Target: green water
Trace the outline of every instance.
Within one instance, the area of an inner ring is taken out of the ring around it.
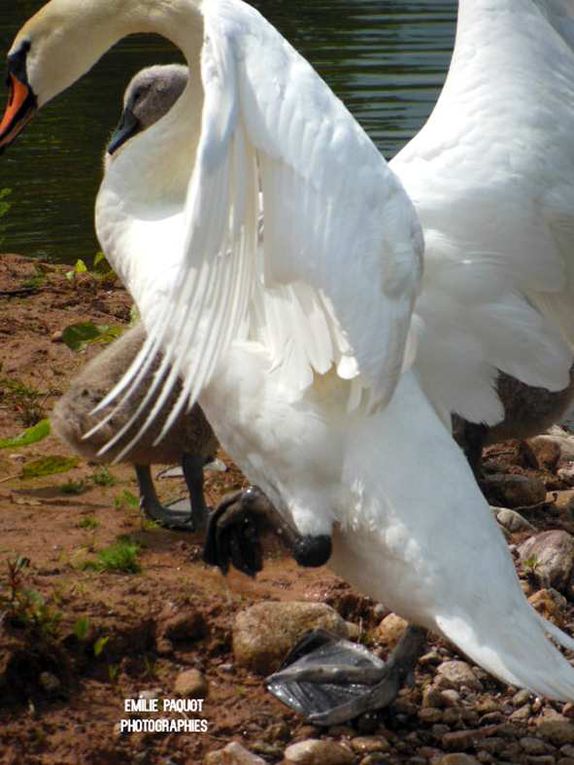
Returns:
[[[254,4],[320,72],[389,159],[416,132],[430,113],[444,79],[452,48],[456,10],[456,0],[410,2],[405,0],[258,0]],[[0,159],[0,188],[12,188],[12,209],[0,225],[1,250],[32,255],[48,255],[55,260],[73,262],[77,257],[90,258],[98,248],[93,231],[93,203],[101,177],[101,155],[106,141],[119,116],[121,96],[129,78],[142,66],[179,60],[179,54],[164,39],[137,37],[120,42],[82,81],[45,108],[10,151]],[[35,0],[4,0],[0,20],[0,49],[3,55],[22,22],[44,3]]]

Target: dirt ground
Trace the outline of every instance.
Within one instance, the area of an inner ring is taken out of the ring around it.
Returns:
[[[436,670],[431,661],[420,666],[414,687],[403,692],[398,702],[358,730],[351,725],[325,731],[307,725],[264,691],[262,678],[235,667],[231,644],[232,621],[239,610],[262,600],[322,600],[362,628],[365,641],[376,650],[382,650],[377,637],[381,608],[353,592],[326,569],[302,571],[274,549],[264,571],[254,581],[234,571],[226,578],[200,561],[200,538],[164,530],[143,521],[134,500],[137,489],[132,468],[122,465],[104,469],[80,459],[68,472],[29,478],[22,475],[25,466],[45,456],[71,456],[54,436],[24,448],[0,449],[0,764],[5,765],[157,765],[199,765],[207,754],[235,739],[269,763],[281,763],[286,745],[308,737],[324,737],[348,744],[363,732],[387,738],[391,748],[382,756],[356,754],[356,763],[437,763],[445,748],[445,732],[475,730],[477,739],[505,738],[508,745],[527,734],[546,708],[562,711],[564,705],[533,703],[531,718],[508,724],[515,691],[483,676],[483,690],[439,731],[435,715],[420,716],[421,699]],[[130,300],[118,284],[86,273],[66,279],[65,268],[8,255],[0,259],[0,439],[11,437],[45,417],[73,374],[102,347],[95,344],[80,352],[71,351],[61,340],[62,329],[81,321],[124,327],[130,320]],[[157,688],[170,697],[176,676],[185,668],[199,669],[210,685],[203,712],[209,731],[195,734],[119,734],[125,698]],[[89,568],[99,552],[122,537],[138,545],[138,574]],[[507,471],[539,474],[551,490],[568,490],[570,483],[526,464],[520,447],[514,443],[490,454]],[[163,621],[177,608],[195,616],[197,635],[166,647],[158,637]],[[224,493],[245,485],[241,475],[223,454],[229,471],[207,473],[206,489],[209,503],[214,506]],[[568,520],[544,507],[535,508],[528,517],[539,529],[568,527]],[[460,738],[459,747],[487,762],[509,761],[506,749],[496,754]],[[179,478],[157,482],[163,499],[184,495]],[[574,620],[571,605],[561,606],[561,624],[572,631]],[[431,646],[443,659],[455,656],[452,648],[436,640]],[[559,745],[539,765],[560,761]],[[530,762],[516,746],[513,762]],[[531,594],[536,586],[525,576],[524,588]]]

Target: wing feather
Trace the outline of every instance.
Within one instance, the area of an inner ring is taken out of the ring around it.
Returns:
[[[205,36],[201,57],[204,94],[201,134],[186,206],[186,239],[181,250],[182,266],[171,295],[157,294],[164,306],[148,328],[147,361],[159,346],[166,352],[161,374],[184,378],[183,396],[166,424],[167,429],[183,405],[191,405],[208,383],[232,341],[254,338],[264,341],[286,385],[298,392],[312,383],[314,373],[323,374],[334,364],[341,377],[359,377],[371,406],[384,405],[391,396],[402,368],[412,309],[421,276],[422,236],[416,214],[402,187],[366,134],[305,60],[253,9],[238,0],[207,0],[203,5]],[[151,420],[168,394],[165,388],[149,415]]]

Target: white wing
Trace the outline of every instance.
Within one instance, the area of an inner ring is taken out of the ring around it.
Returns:
[[[311,67],[254,9],[237,0],[207,0],[203,5],[205,36],[201,57],[204,98],[201,135],[186,208],[188,238],[184,246],[180,276],[160,322],[150,328],[149,353],[161,345],[166,349],[166,366],[172,364],[171,380],[181,373],[185,382],[184,399],[193,403],[234,338],[265,337],[276,366],[285,368],[285,383],[299,389],[312,382],[314,372],[325,373],[334,363],[342,377],[359,376],[371,407],[388,402],[402,368],[412,309],[421,276],[422,235],[414,209],[401,185],[365,133]],[[259,189],[263,207],[263,244],[258,248]],[[163,404],[161,395],[152,414]]]
[[[529,384],[557,391],[568,384],[574,337],[574,6],[573,0],[501,0],[494,5],[486,0],[461,0],[455,52],[444,90],[426,126],[391,163],[412,197],[426,232],[425,273],[422,295],[415,308],[423,323],[417,362],[425,388],[442,413],[454,411],[470,420],[494,423],[501,419],[501,405],[493,386],[499,369]]]

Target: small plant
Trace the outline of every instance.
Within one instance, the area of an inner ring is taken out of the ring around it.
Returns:
[[[106,646],[110,640],[110,636],[101,636],[95,641],[93,649],[95,658],[99,658],[104,651]]]
[[[109,344],[122,335],[124,331],[124,327],[113,325],[98,325],[89,321],[85,322],[75,323],[66,327],[62,332],[62,341],[72,350],[78,352],[84,349],[89,345],[94,344]]]
[[[116,496],[114,500],[114,505],[117,510],[122,510],[135,509],[139,508],[139,500],[133,493],[126,489]]]
[[[5,188],[0,190],[0,219],[4,217],[7,214],[11,207],[11,204],[8,200],[8,198],[11,193],[11,189]],[[3,240],[0,236],[0,245]]]
[[[13,624],[32,631],[43,639],[52,638],[56,635],[61,618],[61,613],[50,607],[43,596],[38,592],[25,586],[25,574],[31,562],[28,558],[20,556],[16,559],[7,561],[8,573],[5,591],[0,592],[0,622],[6,619],[10,620]]]
[[[158,670],[157,663],[155,659],[146,654],[144,657],[144,661],[145,675],[150,678],[156,678],[158,675]]]
[[[522,566],[525,576],[527,580],[530,584],[536,584],[536,574],[540,564],[538,557],[534,555],[522,561]]]
[[[100,466],[95,469],[91,479],[94,484],[101,487],[108,486],[113,486],[116,482],[116,478],[114,477],[106,466]]]
[[[72,284],[76,284],[79,275],[85,275],[100,282],[104,285],[113,285],[118,278],[106,258],[103,252],[98,252],[94,257],[90,269],[83,259],[78,259],[72,269],[66,273],[66,277]]]
[[[93,516],[86,516],[80,520],[77,527],[84,529],[93,531],[93,530],[97,529],[100,525],[99,521]]]
[[[66,472],[76,467],[79,463],[79,459],[75,457],[66,457],[54,455],[36,459],[25,464],[21,472],[21,478],[26,479],[48,476]]]
[[[120,671],[120,664],[116,663],[109,663],[107,666],[107,672],[109,681],[112,685],[116,685],[119,677]]]
[[[77,639],[81,642],[85,642],[88,638],[90,631],[90,622],[89,617],[83,616],[76,621],[73,626],[73,632]]]
[[[107,571],[112,572],[135,573],[139,573],[141,568],[137,558],[140,550],[140,546],[128,537],[120,537],[117,542],[103,549],[98,552],[95,561],[89,561],[84,564],[84,568],[95,570],[99,572]]]
[[[70,495],[79,495],[83,493],[88,489],[84,480],[81,479],[76,481],[74,480],[70,480],[60,486],[60,491],[65,494]]]
[[[25,428],[31,428],[45,419],[45,414],[44,405],[51,392],[47,392],[41,391],[26,384],[17,378],[4,377],[0,379],[0,401],[15,411],[17,418]]]

